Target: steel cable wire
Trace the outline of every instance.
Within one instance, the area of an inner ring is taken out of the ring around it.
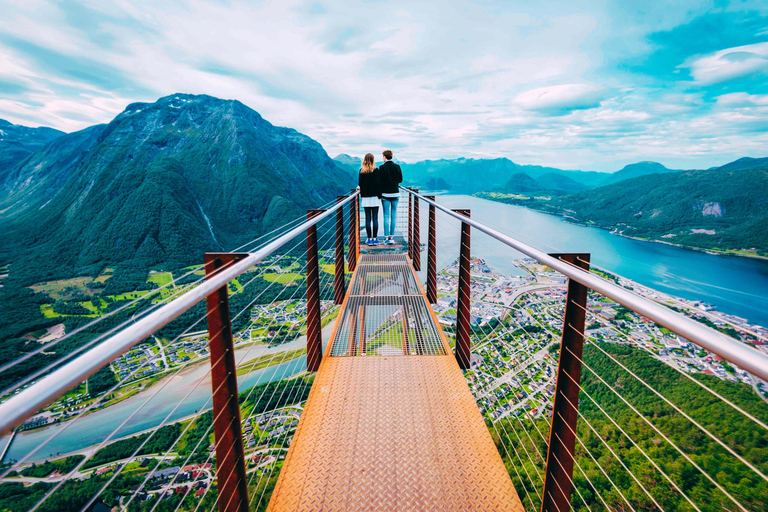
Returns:
[[[193,274],[206,265],[205,264],[196,266],[181,276],[133,300],[124,305],[93,320],[58,339],[50,342],[11,361],[0,366],[0,374],[43,351],[49,351],[51,347],[95,325],[109,317],[131,307],[139,302],[143,301],[167,287],[173,285],[176,279],[180,280]],[[12,387],[0,392],[0,398],[55,366],[72,357],[86,348],[90,347],[97,341],[135,321],[138,317],[134,315],[131,319],[92,340],[87,344],[64,356],[42,370],[38,370],[34,376],[19,383],[15,383]],[[300,216],[269,232],[229,252],[233,253],[266,237],[276,232],[285,230],[288,226],[305,221],[305,217]],[[161,303],[141,312],[138,318],[145,315],[163,303]],[[191,283],[192,285],[199,284],[204,278]],[[266,245],[271,239],[261,245]],[[218,272],[224,269],[217,269]]]
[[[145,443],[149,441],[150,435],[145,441],[132,455],[130,459],[121,466],[120,470],[119,470],[114,474],[112,479],[106,484],[92,500],[85,508],[86,508],[92,504],[92,503],[100,493],[104,491],[109,484],[113,481],[122,469],[136,457],[136,455],[141,448]],[[276,281],[274,282],[273,282],[264,290],[253,300],[247,305],[243,308],[242,308],[240,312],[231,319],[234,320],[240,316],[243,312],[251,307],[254,302],[264,294],[267,290],[273,286]],[[259,274],[250,281],[244,285],[238,290],[234,293],[240,293],[246,286],[262,275],[260,274]],[[160,425],[154,430],[152,434],[153,434],[168,421],[173,411],[172,411]],[[247,357],[253,347],[254,346],[251,346],[246,354],[245,353],[241,359],[241,363]],[[176,410],[191,393],[191,390],[185,397],[174,409],[174,411]],[[184,432],[182,432],[182,435],[175,441],[171,447],[172,448],[181,438],[183,436]],[[202,380],[205,376],[206,377],[211,370],[209,370],[201,379],[198,383],[199,384]],[[295,291],[293,295],[294,297],[299,290],[298,288],[297,288],[296,293]],[[295,275],[294,277],[291,282],[295,281],[296,277]],[[154,470],[148,475],[149,476],[154,473]],[[299,244],[297,243],[291,250]],[[284,357],[284,359],[287,355],[287,352]],[[255,389],[256,386],[255,386],[251,389]],[[207,404],[210,399],[205,403]],[[298,272],[296,275],[299,275]],[[288,300],[292,300],[293,296],[291,299]],[[197,384],[194,386],[197,387]],[[272,359],[274,359],[274,355]],[[270,362],[271,364],[271,359]],[[186,428],[185,431],[186,433]]]
[[[204,497],[210,489],[210,488],[206,489],[206,490],[199,503],[198,508],[204,498]],[[288,368],[286,366],[286,368],[283,373],[283,378],[277,380],[281,381],[285,379],[284,378]],[[246,398],[246,402],[249,399],[252,392],[255,388],[255,387],[251,389],[251,390]],[[212,424],[208,429],[205,434],[205,436],[207,436],[213,426]],[[262,392],[262,394],[259,399],[259,403],[261,399],[266,391],[266,387]],[[209,458],[205,461],[208,462],[213,455],[213,452],[211,452],[208,457]],[[292,378],[298,379],[302,374],[297,374],[297,375]],[[177,507],[176,510],[180,507],[183,502],[183,500],[181,501]],[[159,500],[155,505],[152,510],[154,510],[159,503]],[[249,418],[246,418],[246,422],[253,416],[253,412]],[[289,301],[292,300],[294,295],[299,291],[297,290],[293,295]],[[283,361],[287,355],[287,352],[285,356],[284,354]],[[279,363],[277,364],[283,364],[281,363],[283,362]],[[321,277],[321,281],[322,283],[322,279]],[[174,480],[175,482],[175,478],[174,476]],[[168,485],[170,486],[172,483]],[[188,459],[186,460],[189,460],[189,456]],[[287,338],[287,333],[286,336]],[[186,498],[186,493],[185,496]]]
[[[691,500],[679,487],[653,460],[627,433],[623,430],[613,418],[596,403],[598,407],[606,416],[633,444],[669,482],[679,493],[682,496],[697,510],[700,510]],[[565,373],[579,388],[583,390],[579,384],[575,382],[573,378],[565,372]],[[543,330],[544,328],[539,321],[535,316],[531,316],[539,325]],[[543,435],[539,432],[539,433],[543,440]],[[569,327],[574,328],[570,324]],[[591,396],[588,397],[591,399]],[[537,429],[538,432],[538,426]]]
[[[74,419],[68,423],[60,430],[41,444],[36,446],[34,450],[29,453],[23,458],[15,463],[15,465],[5,471],[0,477],[1,478],[5,477],[13,469],[27,460],[38,451],[63,432],[74,424],[88,412],[98,404],[96,400]],[[129,380],[143,368],[155,360],[153,359],[148,359],[134,370],[127,376],[101,395],[103,396],[113,392],[123,384]],[[194,324],[187,329],[168,345],[169,348],[179,343],[179,341],[191,328],[207,318],[208,312],[203,317],[199,318]],[[179,369],[180,371],[193,362],[191,360],[188,364]],[[302,242],[300,241],[293,246],[291,250],[299,245]],[[218,270],[221,271],[227,266],[225,265]],[[265,271],[255,277],[261,276]],[[249,283],[256,279],[254,277]],[[262,293],[266,292],[266,288]]]
[[[541,436],[543,441],[544,439],[545,444],[549,445],[548,444],[544,438],[540,431],[538,431],[538,427],[536,427],[537,432],[539,432],[540,438]],[[527,434],[527,428],[526,430],[522,423],[522,422],[519,418],[515,416],[515,417],[521,425],[526,432]],[[621,492],[610,479],[609,479],[619,493],[621,494]],[[535,443],[533,443],[533,440],[528,436],[533,446],[535,446]],[[649,496],[653,500],[655,501],[653,497],[646,491],[646,492]],[[492,329],[493,329],[495,334],[498,336],[497,332],[496,334],[495,332],[495,328],[492,325]],[[523,443],[520,440],[519,436],[517,436],[521,444]],[[532,318],[538,322],[538,320],[533,317]],[[535,427],[535,423],[534,421],[534,425]],[[539,478],[541,479],[540,475]],[[535,464],[534,465],[535,467]],[[586,502],[585,503],[586,505]]]

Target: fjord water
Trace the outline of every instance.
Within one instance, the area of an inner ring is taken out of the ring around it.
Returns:
[[[41,429],[18,433],[8,453],[6,460],[19,460],[54,435],[63,430],[57,437],[38,450],[29,460],[39,461],[61,454],[84,449],[102,442],[114,431],[119,428],[111,440],[135,434],[157,426],[165,422],[170,423],[193,414],[199,410],[211,408],[211,382],[207,372],[210,368],[207,362],[184,371],[175,376],[166,378],[152,387],[117,404],[76,419]],[[288,378],[306,370],[306,356],[302,355],[296,359],[252,372],[247,375],[238,377],[238,389],[243,392],[257,385]],[[302,336],[278,349],[290,350],[307,344]],[[277,352],[277,348],[269,350],[256,350],[246,356],[249,360],[263,354]],[[249,349],[236,349],[236,359],[240,359]],[[8,437],[0,440],[0,452],[4,448]],[[282,355],[276,355],[275,361],[281,360]]]
[[[644,285],[674,296],[714,304],[719,311],[745,318],[752,323],[768,326],[768,260],[733,256],[720,256],[659,243],[639,241],[615,235],[605,230],[572,224],[559,217],[516,206],[464,195],[439,195],[436,202],[454,208],[471,209],[471,217],[546,252],[589,252],[594,264]],[[484,257],[493,267],[505,274],[518,273],[510,261],[524,255],[474,229],[471,240],[472,255]],[[457,257],[459,235],[458,222],[438,212],[438,263]],[[426,224],[422,225],[422,242],[426,241]],[[425,222],[423,206],[420,217]]]

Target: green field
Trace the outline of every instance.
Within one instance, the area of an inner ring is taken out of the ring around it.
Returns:
[[[262,278],[270,282],[277,282],[281,284],[287,284],[293,281],[297,281],[304,278],[303,274],[293,273],[265,273]]]
[[[59,313],[53,310],[53,304],[43,304],[39,307],[41,312],[45,318],[71,317],[80,317],[91,318],[98,317],[100,314],[78,315],[68,315]]]
[[[146,282],[152,282],[158,284],[159,287],[162,287],[171,283],[173,283],[173,276],[171,272],[150,272]]]

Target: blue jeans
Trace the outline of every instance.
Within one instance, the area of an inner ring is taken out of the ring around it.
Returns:
[[[397,210],[399,198],[390,199],[386,197],[382,197],[383,212],[384,220],[384,232],[385,236],[393,236],[395,231],[396,223]]]

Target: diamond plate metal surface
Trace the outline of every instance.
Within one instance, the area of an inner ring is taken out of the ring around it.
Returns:
[[[522,511],[521,503],[461,372],[452,356],[415,356],[411,357],[326,358],[322,363],[268,507],[270,512],[287,511]]]

